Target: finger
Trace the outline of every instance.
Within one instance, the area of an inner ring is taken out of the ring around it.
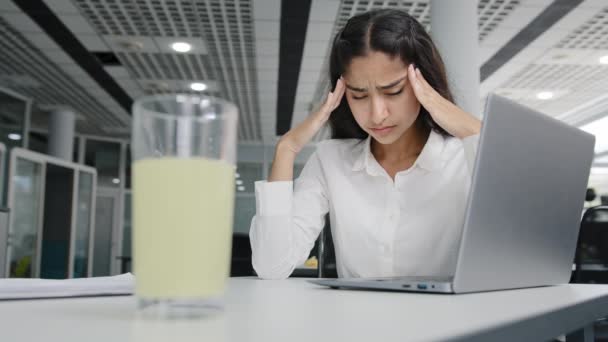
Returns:
[[[338,107],[339,105],[345,92],[345,86],[344,81],[340,78],[337,83],[336,88],[334,91],[334,97],[332,105],[332,110]]]
[[[332,102],[333,104],[333,99],[335,95],[335,92],[332,92],[330,91],[326,99],[326,100],[325,104],[327,105],[331,105]]]
[[[414,91],[414,94],[419,101],[423,103],[423,89],[421,84],[417,77],[416,70],[412,62],[408,67],[408,79]]]
[[[422,87],[426,89],[427,90],[433,89],[434,90],[428,83],[422,74],[420,70],[421,69],[415,68],[416,78],[418,80]]]

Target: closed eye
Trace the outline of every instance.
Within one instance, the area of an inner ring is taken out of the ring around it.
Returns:
[[[395,96],[401,94],[403,90],[403,88],[401,88],[401,89],[393,93],[387,93],[387,95],[391,96]]]
[[[385,95],[394,96],[401,94],[404,88],[401,88],[401,89],[395,92],[391,93],[388,93]],[[357,100],[363,99],[367,97],[367,95],[361,96],[354,96],[353,94],[352,99]]]

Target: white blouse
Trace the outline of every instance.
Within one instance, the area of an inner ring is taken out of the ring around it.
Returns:
[[[250,231],[253,266],[259,277],[273,279],[287,278],[295,268],[306,260],[324,224],[324,215],[329,212],[339,277],[384,277],[416,275],[421,276],[452,276],[454,272],[479,134],[462,139],[445,137],[432,131],[423,149],[412,167],[396,174],[394,182],[370,152],[370,139],[327,140],[319,143],[295,183],[291,181],[255,182],[256,214],[252,220]]]

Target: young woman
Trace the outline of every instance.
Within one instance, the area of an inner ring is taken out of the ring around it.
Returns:
[[[252,221],[250,233],[253,265],[260,278],[287,278],[296,266],[304,262],[324,224],[324,215],[329,212],[336,257],[338,276],[343,277],[438,276],[454,275],[457,250],[462,227],[472,168],[481,122],[455,105],[448,86],[444,65],[436,47],[420,23],[406,13],[396,10],[378,10],[352,17],[334,39],[330,57],[330,78],[333,89],[320,109],[283,136],[278,143],[269,180],[255,183],[257,212]],[[306,164],[299,178],[293,184],[293,165],[296,155],[329,119],[333,139],[321,142]]]

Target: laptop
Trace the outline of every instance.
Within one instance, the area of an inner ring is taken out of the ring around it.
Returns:
[[[465,293],[552,285],[568,283],[570,278],[587,184],[594,153],[595,136],[495,94],[490,94],[487,99],[479,143],[454,276],[449,278],[418,277],[314,279],[309,282],[334,288],[350,288],[445,293]]]

